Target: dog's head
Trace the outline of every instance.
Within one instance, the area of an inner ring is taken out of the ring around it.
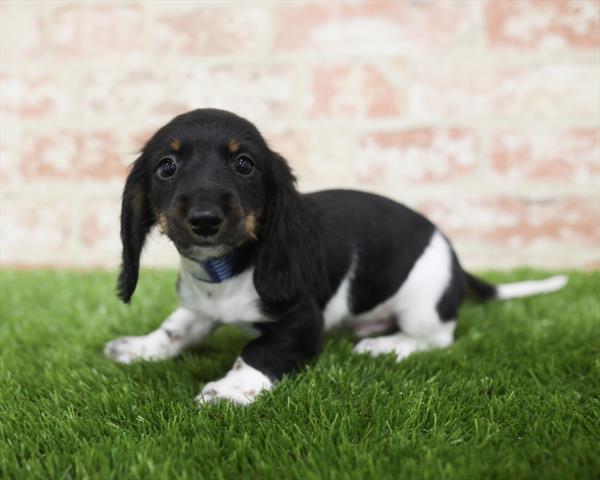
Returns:
[[[286,279],[285,269],[294,268],[289,263],[308,249],[315,247],[307,230],[304,202],[293,186],[294,178],[285,160],[269,148],[254,124],[229,112],[211,109],[200,109],[178,116],[158,131],[145,145],[139,158],[134,163],[124,188],[121,218],[121,236],[123,247],[123,262],[118,284],[119,297],[128,303],[137,285],[140,255],[146,236],[154,225],[159,224],[162,231],[171,239],[182,254],[191,256],[199,252],[225,252],[255,243],[257,248],[255,278],[263,287],[264,297],[276,302],[288,297],[297,289],[298,279]]]

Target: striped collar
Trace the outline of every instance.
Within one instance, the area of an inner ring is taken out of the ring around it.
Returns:
[[[197,280],[210,283],[220,283],[230,279],[236,274],[236,267],[239,265],[241,258],[240,252],[236,249],[231,252],[222,256],[200,260],[181,255],[184,268],[191,276]]]

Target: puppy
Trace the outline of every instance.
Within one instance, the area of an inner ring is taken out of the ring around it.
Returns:
[[[247,343],[230,371],[222,379],[206,384],[196,399],[199,403],[227,400],[240,404],[250,404],[259,394],[318,355],[324,331],[342,323],[352,323],[365,334],[395,326],[395,333],[359,341],[354,352],[374,355],[393,353],[398,361],[416,351],[451,345],[459,307],[467,293],[482,299],[504,299],[557,290],[566,284],[566,277],[494,286],[464,272],[447,238],[425,217],[387,198],[357,191],[332,190],[300,195],[294,186],[294,178],[286,161],[269,147],[254,125],[230,112],[201,108],[175,117],[148,141],[132,167],[124,188],[121,213],[122,267],[118,282],[118,295],[128,304],[137,285],[140,256],[147,234],[157,223],[178,249],[182,265],[177,286],[181,305],[155,331],[143,336],[121,338],[107,343],[105,353],[119,363],[171,358],[206,338],[220,324],[245,324],[254,327],[259,335]]]

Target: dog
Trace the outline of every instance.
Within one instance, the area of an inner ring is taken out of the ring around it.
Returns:
[[[137,285],[140,257],[146,236],[156,224],[179,251],[181,267],[177,284],[180,305],[155,331],[143,336],[122,337],[106,344],[105,354],[118,362],[168,359],[201,342],[220,324],[250,325],[259,335],[248,342],[225,377],[206,384],[195,400],[201,404],[227,400],[244,406],[253,402],[261,392],[271,389],[283,376],[297,371],[318,355],[324,332],[340,324],[353,324],[361,334],[371,334],[394,328],[394,333],[361,340],[353,351],[373,355],[394,354],[398,361],[417,351],[448,346],[453,342],[459,307],[468,293],[482,300],[514,298],[558,290],[568,282],[564,275],[547,279],[494,286],[464,271],[448,239],[426,217],[392,200],[374,194],[348,190],[330,190],[301,195],[295,188],[295,179],[285,159],[271,149],[252,123],[230,112],[215,109],[198,109],[178,116],[154,133],[132,166],[124,187],[121,216],[122,266],[118,281],[118,296],[128,304]]]

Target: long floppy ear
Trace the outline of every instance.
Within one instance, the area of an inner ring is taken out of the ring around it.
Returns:
[[[142,155],[134,163],[125,184],[122,200],[121,221],[122,265],[117,288],[118,295],[125,303],[129,302],[135,290],[138,278],[140,256],[147,234],[156,222],[156,218],[150,206],[144,162],[144,155]]]
[[[266,206],[263,219],[264,225],[259,240],[259,246],[254,275],[255,285],[260,296],[271,307],[282,307],[297,300],[313,286],[325,280],[325,276],[318,233],[319,229],[317,214],[305,198],[298,193],[294,185],[295,179],[286,161],[279,155],[273,152],[272,163],[267,182]]]

